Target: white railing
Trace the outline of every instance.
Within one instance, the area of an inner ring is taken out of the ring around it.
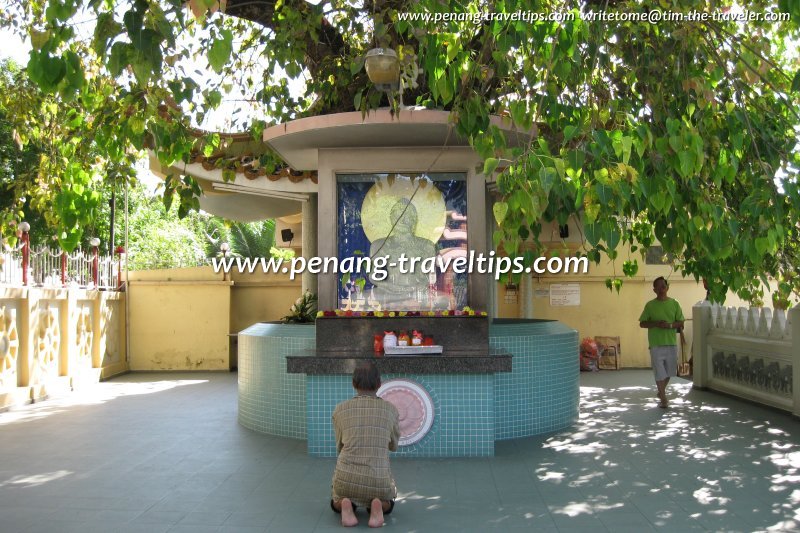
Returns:
[[[23,284],[21,263],[21,253],[7,250],[0,252],[0,284],[15,286],[20,286]]]
[[[800,417],[800,317],[800,307],[789,311],[754,308],[730,308],[702,302],[693,307],[694,343],[693,379],[696,387],[715,390],[790,411]]]
[[[97,280],[94,279],[95,259],[93,252],[78,249],[69,254],[62,251],[41,246],[30,250],[28,268],[28,286],[47,287],[77,287],[116,290],[118,285],[119,265],[120,261],[106,255],[98,255],[96,263]],[[2,263],[0,267],[0,284],[11,286],[24,286],[22,249],[1,252]]]

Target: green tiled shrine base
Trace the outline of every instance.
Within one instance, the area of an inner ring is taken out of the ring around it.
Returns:
[[[256,324],[241,332],[238,337],[238,420],[242,426],[265,434],[302,439],[306,439],[306,376],[302,374],[290,374],[286,372],[286,356],[302,350],[314,349],[315,344],[314,327],[306,325]]]
[[[434,404],[434,424],[426,436],[416,443],[400,449],[396,455],[422,457],[445,456],[493,456],[494,441],[547,433],[569,427],[577,420],[579,395],[578,333],[557,322],[524,323],[492,325],[490,329],[490,346],[513,354],[512,372],[491,374],[416,375],[383,375],[384,381],[402,377],[417,382],[430,394]],[[257,324],[239,333],[239,422],[245,427],[268,434],[308,440],[309,454],[316,456],[334,456],[335,452],[331,415],[335,404],[353,396],[350,377],[343,375],[313,376],[286,373],[286,356],[314,348],[314,326]]]
[[[432,427],[420,441],[400,448],[392,455],[415,457],[464,457],[493,456],[495,436],[494,417],[494,380],[491,374],[429,375],[391,374],[381,377],[384,382],[399,378],[415,381],[429,393],[434,407],[434,419]],[[340,375],[309,375],[307,379],[308,439],[308,451],[311,456],[336,457],[335,441],[331,418],[333,406],[354,396],[350,376]]]
[[[495,397],[494,411],[495,421],[495,439],[500,440],[536,435],[559,430],[571,425],[577,420],[579,396],[579,371],[577,334],[564,333],[547,335],[547,341],[542,343],[542,337],[516,336],[490,338],[492,347],[499,348],[514,354],[511,373],[498,373],[494,375]]]

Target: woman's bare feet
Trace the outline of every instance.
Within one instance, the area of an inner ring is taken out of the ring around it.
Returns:
[[[370,512],[370,518],[368,523],[369,527],[375,528],[384,526],[383,504],[380,499],[376,498],[371,501]]]
[[[352,504],[352,502],[347,498],[343,498],[340,503],[341,507],[341,522],[342,526],[347,527],[352,527],[358,524],[357,516],[356,518]],[[371,525],[371,519],[370,522]]]

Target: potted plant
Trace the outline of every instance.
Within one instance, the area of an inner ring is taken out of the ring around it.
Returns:
[[[298,324],[315,322],[316,318],[317,295],[307,290],[302,296],[298,298],[290,308],[290,314],[283,317],[282,320],[285,323],[293,323]]]

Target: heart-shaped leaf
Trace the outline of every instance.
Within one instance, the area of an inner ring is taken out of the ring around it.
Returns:
[[[507,215],[509,207],[506,202],[495,202],[493,206],[493,213],[498,226],[501,226]]]

